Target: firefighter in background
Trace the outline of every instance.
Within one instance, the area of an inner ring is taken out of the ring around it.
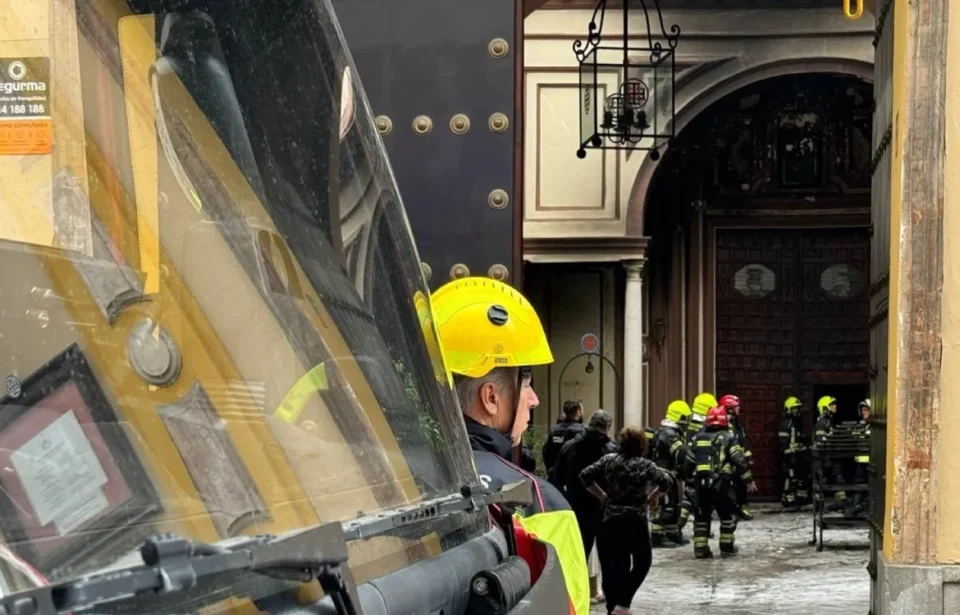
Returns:
[[[729,430],[728,415],[724,408],[718,406],[709,410],[705,418],[704,428],[695,438],[687,454],[686,476],[690,476],[696,490],[697,505],[694,529],[694,554],[697,559],[706,559],[714,557],[709,545],[712,515],[715,510],[720,518],[720,535],[719,539],[721,556],[732,556],[737,554],[738,550],[735,544],[735,532],[738,521],[738,508],[735,489],[735,479],[743,480],[749,493],[756,492],[756,485],[740,444]]]
[[[686,443],[686,427],[692,412],[690,406],[684,400],[675,400],[669,404],[664,418],[654,437],[653,446],[656,450],[654,461],[672,476],[674,481],[670,489],[662,494],[659,503],[659,508],[651,524],[652,547],[663,547],[668,540],[674,547],[686,544],[679,526],[681,502],[683,498],[683,472],[685,468],[687,452]]]
[[[692,411],[687,428],[687,447],[689,451],[697,434],[703,429],[706,415],[710,409],[719,405],[716,399],[712,393],[703,392],[695,398],[691,409]],[[696,491],[691,482],[685,485],[679,523],[679,528],[682,532],[691,515],[696,512]]]
[[[803,426],[800,414],[802,403],[796,396],[789,396],[784,403],[784,417],[781,422],[778,431],[781,469],[783,478],[782,504],[785,509],[795,509],[803,505],[808,498],[809,460],[809,451],[803,436]]]
[[[753,455],[746,441],[745,430],[740,419],[740,398],[734,395],[728,394],[721,397],[718,405],[725,410],[728,416],[729,430],[743,450],[744,457],[748,466],[752,469],[753,465]],[[738,515],[741,520],[752,520],[753,516],[747,505],[747,495],[746,484],[735,476],[735,488],[737,496],[738,510]]]
[[[575,615],[588,615],[590,604],[588,572],[579,526],[573,511],[559,490],[548,482],[525,471],[510,462],[513,448],[520,445],[532,410],[539,403],[531,384],[531,366],[551,364],[553,358],[546,335],[536,312],[526,299],[512,287],[492,279],[472,277],[452,281],[433,293],[431,301],[443,355],[454,381],[474,457],[477,474],[484,485],[494,490],[518,481],[531,480],[535,486],[535,502],[512,520],[516,526],[555,547]]]
[[[871,436],[870,427],[871,402],[869,398],[860,402],[858,409],[860,416],[860,420],[855,431],[858,436],[869,441]],[[856,467],[854,480],[856,484],[868,484],[870,454],[855,456]],[[855,491],[852,498],[852,505],[845,511],[848,516],[858,516],[866,513],[865,491]]]
[[[542,451],[544,467],[548,476],[552,474],[561,449],[565,443],[579,436],[584,434],[583,417],[583,406],[581,400],[571,399],[563,402],[562,414],[558,421],[550,430]],[[557,487],[561,485],[555,483]]]
[[[822,396],[817,403],[819,417],[814,427],[814,440],[815,444],[828,436],[832,431],[836,420],[837,400],[831,396]],[[842,485],[844,481],[842,469],[839,464],[833,464],[822,469],[827,478],[835,484]],[[834,493],[834,502],[831,506],[830,510],[839,510],[845,508],[846,498],[846,492],[841,490]],[[816,505],[823,505],[822,501],[818,501]],[[822,494],[818,494],[818,500],[822,498]]]

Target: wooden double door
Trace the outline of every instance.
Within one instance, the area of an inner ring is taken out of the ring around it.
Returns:
[[[777,432],[785,397],[795,395],[803,401],[807,435],[814,420],[817,396],[830,394],[841,398],[841,411],[848,417],[856,416],[856,397],[867,390],[870,352],[869,307],[869,279],[870,239],[867,227],[826,229],[715,229],[716,394],[734,393],[742,399],[742,417],[755,460],[754,471],[762,499],[778,498],[780,493]]]

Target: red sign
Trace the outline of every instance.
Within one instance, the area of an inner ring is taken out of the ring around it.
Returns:
[[[581,341],[582,352],[593,353],[597,352],[599,345],[599,340],[597,336],[591,333],[587,333],[582,336]]]

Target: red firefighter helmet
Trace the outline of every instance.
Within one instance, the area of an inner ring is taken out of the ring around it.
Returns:
[[[718,426],[726,428],[729,424],[728,416],[724,407],[718,406],[710,409],[707,414],[705,420],[705,424],[707,427]]]
[[[725,409],[732,408],[740,406],[740,398],[734,395],[728,394],[721,397],[718,403],[720,407]]]

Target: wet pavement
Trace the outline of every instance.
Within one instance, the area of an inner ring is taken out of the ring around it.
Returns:
[[[759,509],[754,520],[741,523],[737,530],[738,556],[731,559],[693,560],[692,545],[673,549],[655,549],[653,569],[635,599],[632,610],[635,615],[683,614],[764,615],[770,614],[866,615],[869,609],[868,534],[867,529],[836,529],[824,533],[824,551],[819,553],[807,543],[812,536],[812,513],[780,514],[776,508]],[[592,613],[607,613],[603,604],[593,607]],[[713,539],[710,546],[718,556],[717,540]],[[719,532],[718,522],[714,521],[714,534]],[[685,536],[690,537],[689,525]]]

